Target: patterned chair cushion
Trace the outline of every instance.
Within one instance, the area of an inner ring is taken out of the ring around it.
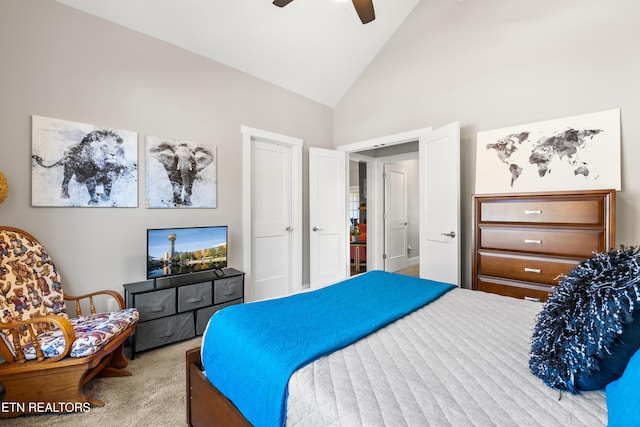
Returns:
[[[3,229],[0,232],[0,322],[9,322],[20,321],[52,314],[68,318],[64,302],[64,293],[62,289],[60,276],[48,254],[39,242],[35,241],[30,237],[13,230]],[[4,330],[5,341],[12,350],[13,345],[9,330]],[[25,332],[20,338],[21,346],[25,346],[28,342],[29,336]],[[50,326],[42,324],[43,329]]]
[[[72,325],[77,338],[72,345],[70,357],[83,357],[88,356],[98,351],[114,337],[118,335],[130,325],[138,320],[139,315],[135,307],[116,312],[106,313],[100,313],[93,315],[70,319]],[[56,328],[38,336],[45,357],[56,357],[64,351],[65,341],[61,331]],[[24,349],[26,360],[36,359],[36,353],[31,343],[27,343]]]

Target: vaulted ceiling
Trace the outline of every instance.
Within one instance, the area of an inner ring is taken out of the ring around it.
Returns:
[[[274,6],[271,0],[56,0],[62,3],[212,59],[331,107],[335,106],[420,0],[374,0],[376,19],[363,26],[350,0],[296,0],[282,8]]]

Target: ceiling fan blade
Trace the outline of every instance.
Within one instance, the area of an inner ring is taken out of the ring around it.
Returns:
[[[273,5],[280,7],[283,7],[287,5],[294,0],[274,0],[273,3]]]
[[[367,24],[375,19],[375,13],[373,4],[373,0],[352,0],[354,6],[359,17],[363,24]]]

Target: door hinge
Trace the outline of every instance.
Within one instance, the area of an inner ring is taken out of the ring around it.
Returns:
[[[383,260],[386,260],[387,258],[387,254],[385,253],[384,252],[382,256]]]

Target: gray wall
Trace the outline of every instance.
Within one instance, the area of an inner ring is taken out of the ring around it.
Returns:
[[[206,225],[230,225],[230,265],[242,270],[241,201],[241,125],[301,138],[305,142],[304,167],[306,171],[308,146],[332,147],[332,109],[210,60],[60,4],[52,0],[1,0],[0,5],[0,168],[10,184],[9,198],[0,207],[0,223],[25,229],[33,234],[44,244],[59,268],[67,291],[76,294],[107,288],[122,291],[122,283],[145,279],[146,228]],[[139,184],[138,208],[31,208],[31,114],[135,131],[139,134]],[[146,209],[144,197],[145,180],[144,135],[176,138],[217,145],[218,158],[218,209]],[[304,283],[308,283],[308,265],[306,261],[304,269]],[[305,240],[303,259],[308,259],[308,244]],[[305,189],[305,218],[307,210]]]
[[[437,127],[455,121],[461,121],[464,282],[470,282],[471,222],[470,199],[474,189],[476,135],[479,131],[617,108],[622,111],[622,192],[618,193],[617,242],[629,244],[640,243],[640,229],[637,222],[640,205],[639,153],[640,117],[640,59],[635,55],[640,29],[636,22],[640,8],[634,0],[562,0],[422,1],[334,110],[225,66],[49,0],[1,0],[0,5],[0,168],[10,183],[9,199],[0,206],[0,223],[24,228],[39,237],[54,257],[69,292],[78,293],[107,288],[122,290],[121,283],[144,279],[145,229],[151,227],[226,224],[230,226],[230,264],[242,269],[241,202],[241,124],[305,139],[304,171],[307,168],[307,146],[331,147],[427,126]],[[139,132],[139,208],[31,208],[31,118],[33,114]],[[217,144],[218,150],[218,209],[144,209],[145,170],[143,145],[145,134]],[[303,182],[305,211],[307,217],[307,181]],[[304,281],[308,284],[308,262],[304,261]],[[308,258],[308,242],[305,237],[303,260]]]
[[[420,2],[404,23],[336,107],[334,113],[334,140],[336,146],[429,126],[438,127],[458,120],[461,126],[463,285],[469,287],[471,271],[472,233],[471,198],[475,185],[476,133],[481,131],[619,108],[621,112],[622,140],[622,191],[617,194],[617,244],[640,244],[639,212],[640,208],[640,120],[640,58],[636,54],[640,33],[637,19],[640,14],[640,4],[634,0],[603,1],[599,0],[506,0],[472,1],[430,0]]]

